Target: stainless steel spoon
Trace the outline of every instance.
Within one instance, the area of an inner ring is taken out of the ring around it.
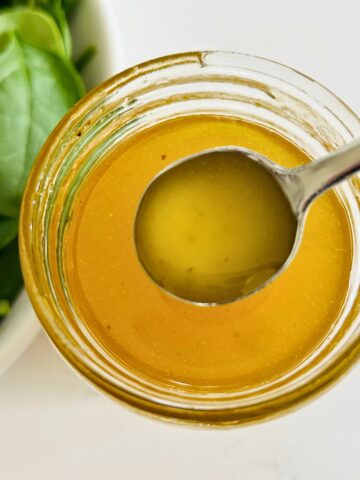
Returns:
[[[217,153],[234,155],[235,153],[256,163],[268,171],[276,181],[279,188],[285,195],[297,222],[297,228],[292,250],[286,261],[268,278],[256,288],[244,294],[240,291],[231,297],[219,302],[209,298],[205,301],[194,301],[178,295],[173,291],[168,293],[183,300],[199,305],[212,306],[237,301],[260,290],[270,283],[286,269],[294,258],[299,248],[302,238],[306,214],[313,200],[323,192],[360,170],[360,140],[357,140],[326,156],[321,159],[301,167],[290,169],[281,167],[259,153],[241,147],[233,146],[220,147],[203,151],[175,162],[164,169],[150,182],[144,194],[144,196],[152,184],[171,169],[185,162],[189,162],[210,154]],[[167,289],[153,278],[152,278],[162,289]],[[146,271],[151,277],[151,272]]]

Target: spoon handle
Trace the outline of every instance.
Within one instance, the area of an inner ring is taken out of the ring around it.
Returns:
[[[297,208],[298,212],[305,210],[312,201],[315,198],[323,192],[360,170],[360,139],[346,145],[338,150],[324,157],[320,160],[298,168],[293,170],[293,175],[298,186],[299,196],[298,194]]]

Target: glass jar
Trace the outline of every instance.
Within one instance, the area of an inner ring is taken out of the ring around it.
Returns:
[[[337,379],[355,362],[360,352],[359,282],[360,224],[358,199],[360,184],[357,176],[336,189],[347,208],[353,234],[353,262],[348,295],[339,320],[311,356],[279,378],[257,387],[236,392],[212,393],[191,393],[163,386],[135,374],[114,360],[96,341],[81,322],[68,291],[62,256],[62,240],[75,194],[87,175],[115,145],[133,134],[154,124],[180,115],[209,114],[241,118],[274,130],[290,140],[315,159],[360,136],[360,119],[334,95],[311,79],[285,66],[263,59],[242,54],[215,51],[179,54],[154,60],[129,69],[112,78],[84,97],[59,124],[46,142],[33,169],[25,192],[21,216],[20,237],[21,258],[27,290],[37,313],[50,338],[64,358],[88,381],[109,396],[148,414],[175,421],[206,425],[234,425],[256,421],[291,409],[318,393]]]

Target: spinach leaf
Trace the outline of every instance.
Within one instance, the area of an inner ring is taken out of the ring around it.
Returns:
[[[7,32],[15,31],[19,36],[23,40],[36,47],[41,48],[62,56],[66,53],[63,40],[58,28],[53,18],[42,10],[25,8],[19,9],[9,9],[0,14],[0,35]]]
[[[23,41],[15,32],[0,37],[0,157],[0,215],[11,217],[18,215],[22,194],[30,168],[42,145],[51,131],[61,118],[68,110],[84,93],[83,83],[78,73],[69,61],[32,46]]]
[[[7,300],[0,300],[0,318],[8,314],[10,310],[10,302]]]
[[[74,11],[75,11],[79,4],[83,0],[3,0],[3,5],[10,6],[16,6],[23,5],[32,7],[36,6],[40,6],[42,8],[46,9],[46,6],[51,5],[57,2],[59,2],[63,9],[67,18],[69,18]]]
[[[3,315],[7,313],[7,306],[14,300],[20,289],[23,283],[20,265],[18,249],[17,237],[4,249],[0,253],[0,301],[2,305]]]
[[[63,0],[63,7],[67,18],[69,18],[75,11],[79,5],[79,3],[82,1],[80,0]]]
[[[71,56],[71,38],[68,25],[67,20],[79,4],[79,0],[8,0],[8,4],[15,6],[27,6],[33,8],[40,8],[48,12],[53,17],[61,32],[67,56]]]
[[[18,224],[18,218],[12,218],[0,217],[0,250],[4,248],[7,245],[17,236]]]
[[[52,15],[58,26],[60,30],[62,35],[65,48],[66,55],[70,58],[72,48],[71,37],[64,9],[62,4],[62,0],[35,0],[35,5],[47,11],[51,15]]]
[[[71,42],[67,19],[80,0],[0,0],[0,172],[0,319],[8,313],[14,300],[22,285],[22,278],[19,259],[17,240],[18,217],[21,198],[26,179],[33,162],[45,139],[59,120],[66,112],[84,93],[84,87],[81,78],[70,60]],[[80,63],[86,61],[90,56],[90,50],[81,59]]]
[[[76,69],[81,73],[86,66],[93,58],[96,54],[97,51],[95,46],[94,45],[90,45],[84,50],[74,62]]]

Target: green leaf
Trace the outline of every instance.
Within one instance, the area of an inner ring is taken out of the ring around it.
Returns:
[[[35,0],[35,5],[47,11],[51,15],[52,15],[58,26],[61,32],[65,49],[65,53],[69,58],[71,56],[72,46],[71,37],[67,21],[66,15],[64,9],[62,5],[62,0]]]
[[[22,40],[33,46],[52,52],[61,56],[65,55],[65,48],[63,39],[57,25],[52,17],[48,14],[39,9],[21,8],[19,9],[9,9],[0,14],[0,35],[9,32],[16,32]]]
[[[64,10],[67,18],[69,18],[75,11],[79,5],[81,1],[82,0],[64,0],[62,1]]]
[[[8,314],[10,310],[10,302],[7,300],[1,300],[0,298],[0,318]]]
[[[10,304],[14,300],[20,289],[23,283],[20,265],[17,239],[15,239],[4,249],[0,253],[0,297],[1,301],[7,300]]]
[[[39,6],[45,9],[50,5],[50,6],[59,1],[59,0],[6,0],[2,0],[3,4],[0,6],[16,6],[23,5],[32,7]],[[65,13],[68,19],[74,12],[82,0],[60,0],[60,2]]]
[[[1,250],[7,245],[17,236],[18,224],[18,218],[12,218],[0,217],[0,250]]]
[[[96,54],[96,47],[92,45],[90,45],[83,51],[75,61],[75,66],[77,70],[81,73],[86,66],[92,59]]]
[[[0,190],[0,215],[9,217],[18,215],[22,194],[26,180],[32,165],[41,147],[49,134],[61,118],[68,110],[84,93],[83,83],[78,73],[69,61],[29,45],[13,33],[0,37]]]
[[[26,6],[30,8],[40,8],[48,12],[53,17],[61,32],[66,54],[70,58],[72,48],[71,41],[71,37],[68,25],[67,20],[76,8],[80,0],[12,0],[11,4],[14,6]]]

